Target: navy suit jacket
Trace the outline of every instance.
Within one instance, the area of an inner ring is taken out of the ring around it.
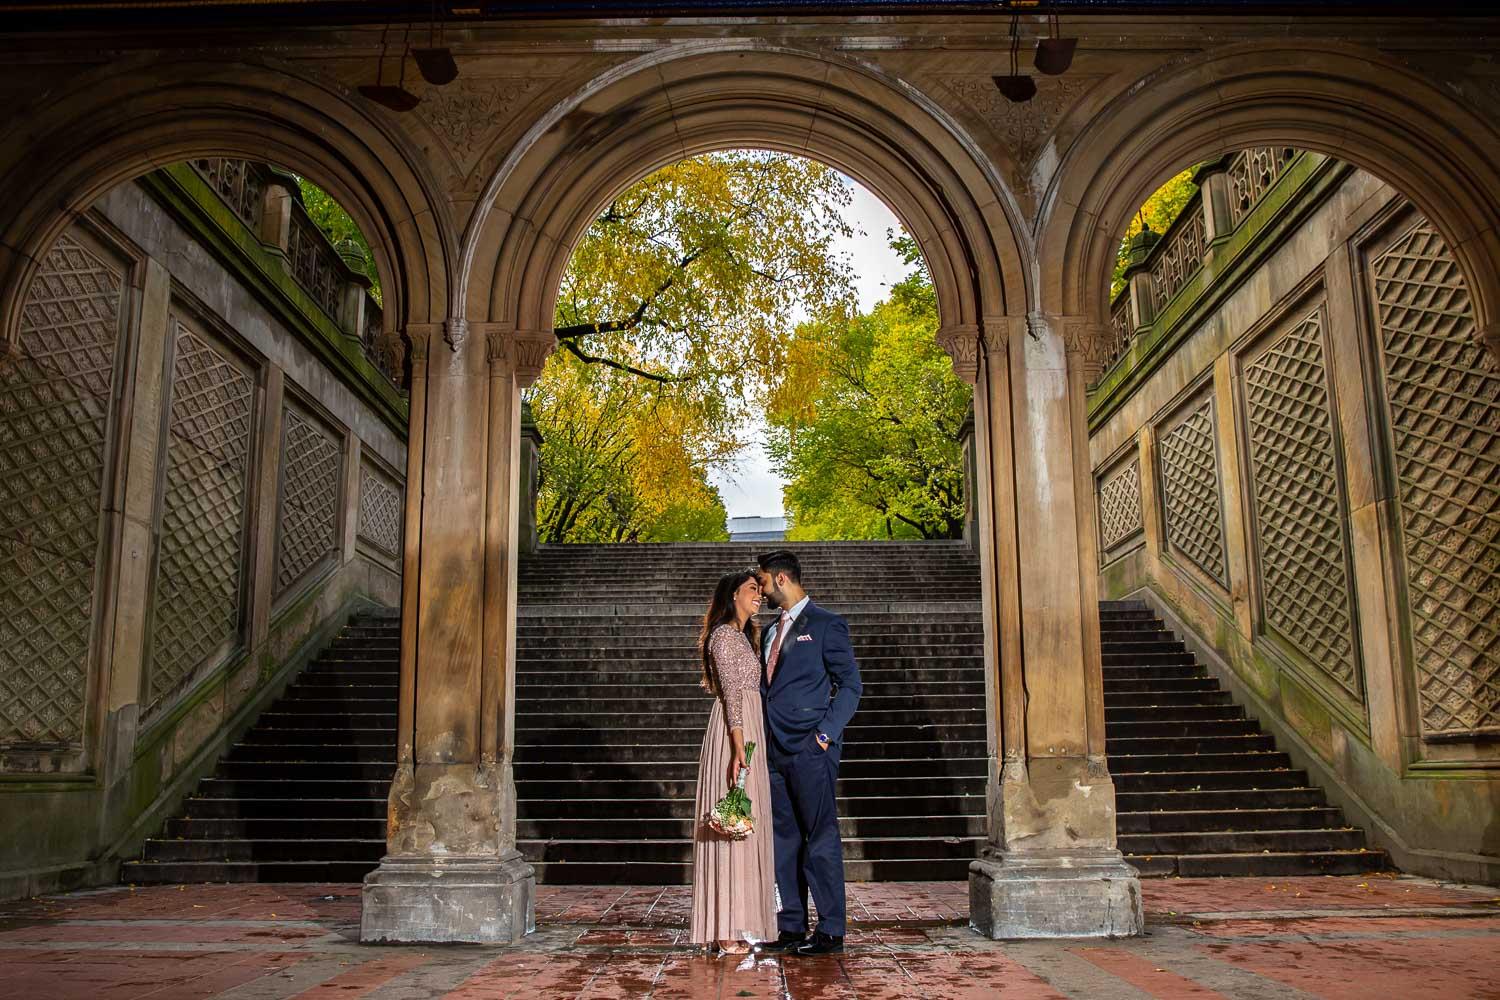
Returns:
[[[795,756],[813,742],[818,732],[828,735],[832,747],[841,745],[844,730],[855,712],[863,689],[846,622],[839,616],[808,601],[783,640],[774,676],[768,684],[762,671],[762,692],[768,731],[769,762],[775,766]],[[769,656],[770,642],[762,642],[762,660]]]

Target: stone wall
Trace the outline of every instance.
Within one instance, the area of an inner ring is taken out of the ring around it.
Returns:
[[[1391,187],[1342,163],[1306,156],[1282,159],[1261,204],[1232,218],[1199,276],[1156,298],[1157,320],[1116,334],[1124,349],[1091,396],[1091,441],[1103,596],[1147,598],[1277,734],[1279,741],[1404,870],[1492,882],[1500,880],[1500,456],[1500,371],[1476,335],[1470,292],[1450,250],[1424,217]]]
[[[406,404],[387,378],[359,359],[366,314],[338,315],[350,306],[325,279],[321,301],[299,285],[299,271],[260,240],[238,195],[183,165],[116,188],[76,221],[49,251],[28,294],[20,336],[0,367],[0,762],[0,898],[112,880],[119,860],[127,858],[356,606],[399,602]]]

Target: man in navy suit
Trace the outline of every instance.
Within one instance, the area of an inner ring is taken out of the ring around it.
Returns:
[[[812,603],[801,585],[800,562],[792,551],[780,550],[760,556],[758,576],[763,597],[780,612],[776,624],[763,635],[762,657],[765,667],[762,680],[773,813],[775,872],[780,901],[777,941],[764,944],[761,950],[811,955],[843,952],[846,910],[842,850],[836,807],[836,786],[845,729],[857,708],[862,686],[846,623],[841,617]],[[809,888],[819,916],[816,934],[807,937]]]

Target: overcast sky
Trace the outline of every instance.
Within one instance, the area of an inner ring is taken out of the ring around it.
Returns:
[[[899,221],[881,201],[851,179],[844,177],[853,197],[849,218],[855,233],[851,239],[839,241],[839,250],[847,255],[852,265],[860,309],[866,311],[888,295],[889,286],[904,278],[905,268],[901,260],[887,244],[886,231],[899,229]],[[751,444],[732,473],[714,473],[711,478],[720,490],[729,516],[779,516],[783,513],[782,496],[783,481],[770,469],[768,460],[758,444]]]

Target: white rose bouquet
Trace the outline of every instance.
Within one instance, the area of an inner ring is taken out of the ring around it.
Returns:
[[[745,743],[745,765],[740,770],[737,782],[715,805],[705,818],[706,825],[717,833],[734,840],[743,840],[753,831],[754,819],[751,811],[752,802],[745,789],[749,773],[749,768],[756,746],[755,741]]]

